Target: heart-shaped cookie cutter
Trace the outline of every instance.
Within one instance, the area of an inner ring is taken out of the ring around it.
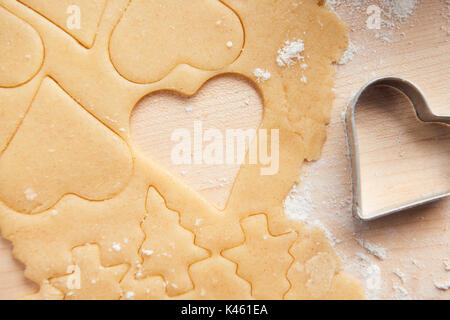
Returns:
[[[387,86],[396,89],[405,95],[410,101],[418,119],[423,122],[438,123],[450,125],[450,116],[438,116],[432,112],[423,93],[416,85],[409,81],[398,77],[383,77],[371,81],[361,88],[361,89],[350,102],[345,113],[345,123],[347,134],[347,139],[352,171],[353,215],[361,220],[368,221],[414,207],[422,205],[445,197],[450,196],[450,189],[441,193],[429,195],[421,199],[412,199],[403,203],[377,211],[369,215],[364,212],[362,208],[360,163],[359,154],[359,147],[357,137],[355,119],[355,109],[362,94],[368,89],[377,86]]]

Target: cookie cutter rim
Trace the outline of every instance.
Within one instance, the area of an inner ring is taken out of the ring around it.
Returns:
[[[355,116],[355,109],[362,94],[368,89],[377,86],[386,86],[397,90],[404,94],[410,102],[418,120],[425,123],[438,123],[446,125],[450,125],[450,116],[441,116],[434,114],[431,110],[423,92],[417,85],[405,79],[397,77],[381,77],[373,80],[364,85],[350,101],[347,107],[344,120],[345,124],[349,154],[351,162],[352,182],[352,212],[355,217],[364,221],[370,221],[388,215],[425,204],[450,196],[450,189],[441,193],[423,197],[423,199],[407,201],[401,204],[380,209],[370,216],[365,216],[362,209],[360,163],[359,148],[356,129]]]

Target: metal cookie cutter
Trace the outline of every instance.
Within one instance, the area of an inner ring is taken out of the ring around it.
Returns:
[[[349,103],[345,116],[345,123],[350,156],[351,160],[353,189],[353,215],[358,218],[365,221],[371,220],[417,206],[425,204],[445,197],[450,196],[450,189],[438,194],[434,194],[418,200],[416,199],[385,209],[380,210],[369,215],[363,211],[362,206],[360,171],[359,149],[356,131],[355,116],[355,108],[362,94],[369,88],[376,86],[387,86],[398,90],[404,94],[409,99],[412,104],[418,119],[423,122],[432,122],[450,125],[450,116],[440,116],[433,114],[422,91],[414,84],[404,79],[393,77],[386,77],[372,80],[364,86]]]

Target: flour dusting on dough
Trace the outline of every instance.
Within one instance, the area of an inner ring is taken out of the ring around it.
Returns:
[[[142,253],[147,256],[151,256],[154,252],[155,251],[151,250],[142,249]]]
[[[37,193],[31,188],[27,188],[24,192],[26,199],[30,201],[34,200],[37,196]]]
[[[381,271],[380,267],[376,263],[372,263],[367,255],[361,253],[357,253],[354,260],[351,262],[347,262],[344,268],[347,272],[354,273],[359,273],[363,279],[365,284],[366,294],[366,298],[370,300],[379,299],[380,292],[382,283]]]
[[[113,243],[112,247],[114,251],[119,252],[121,250],[121,246],[120,243]]]
[[[285,212],[290,218],[301,221],[306,222],[310,214],[314,212],[315,207],[313,203],[312,196],[312,189],[310,181],[305,181],[298,185],[294,185],[292,189],[287,197],[284,202],[284,206]]]
[[[271,73],[268,71],[260,68],[256,68],[253,73],[256,78],[257,78],[257,82],[266,81],[270,79],[271,77]]]
[[[332,246],[334,246],[340,242],[341,242],[340,240],[336,239],[336,238],[326,226],[319,220],[316,220],[311,223],[312,228],[313,227],[316,227],[322,230],[325,234]]]
[[[289,67],[293,65],[304,57],[300,55],[304,50],[304,44],[301,38],[293,41],[287,40],[284,47],[278,50],[277,64],[281,67],[285,67],[285,66]]]
[[[325,234],[330,242],[333,246],[340,242],[331,232],[320,220],[316,219],[312,221],[309,218],[316,208],[317,207],[313,204],[311,182],[306,181],[298,185],[294,185],[292,189],[287,197],[284,201],[284,207],[286,215],[290,217],[291,219],[304,222],[307,225],[313,228],[316,227],[322,230]]]
[[[134,298],[135,295],[134,292],[129,291],[129,292],[126,293],[125,298],[129,300]]]

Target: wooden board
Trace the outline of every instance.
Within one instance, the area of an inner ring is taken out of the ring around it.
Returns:
[[[437,289],[433,283],[449,282],[450,272],[445,271],[444,262],[450,258],[450,198],[441,201],[369,223],[363,223],[351,217],[351,182],[349,164],[342,114],[349,99],[365,82],[376,77],[394,75],[404,77],[416,83],[423,89],[436,113],[450,114],[450,86],[450,46],[448,40],[448,6],[441,0],[422,1],[412,16],[402,23],[396,23],[400,28],[389,28],[384,26],[379,30],[366,29],[366,6],[362,5],[358,9],[354,1],[349,0],[335,9],[351,28],[351,40],[358,48],[353,60],[338,68],[336,79],[336,98],[326,143],[321,160],[305,165],[297,191],[304,212],[312,222],[319,221],[328,229],[335,242],[335,247],[342,258],[346,269],[368,285],[368,298],[450,299],[450,292]],[[16,298],[33,290],[34,286],[23,277],[23,266],[12,258],[10,243],[0,238],[0,299]],[[386,249],[386,259],[380,260],[360,245],[365,242]],[[378,105],[385,103],[382,97],[373,96],[372,101]],[[248,92],[244,90],[243,103],[247,100]],[[410,182],[420,185],[420,179]]]
[[[323,151],[322,159],[305,167],[303,171],[303,188],[299,186],[300,191],[311,192],[314,209],[310,216],[321,221],[330,231],[337,240],[336,249],[343,259],[347,269],[369,284],[368,297],[389,298],[437,299],[450,299],[450,292],[439,290],[434,286],[434,281],[450,281],[450,273],[445,271],[444,260],[450,258],[450,198],[445,200],[368,223],[362,223],[351,217],[349,202],[351,183],[349,163],[342,115],[349,100],[366,82],[376,77],[389,76],[399,76],[411,80],[420,86],[425,93],[434,111],[440,114],[450,114],[450,82],[449,78],[450,64],[450,46],[447,33],[448,27],[448,8],[443,1],[421,1],[413,15],[400,25],[400,29],[367,30],[366,25],[366,6],[362,6],[361,10],[352,10],[353,6],[338,6],[337,11],[350,26],[352,42],[359,48],[353,60],[338,69],[336,80],[337,97],[334,104],[332,120],[328,130],[328,140]],[[368,253],[355,239],[362,239],[387,250],[387,259],[381,260]],[[376,279],[373,265],[379,266],[381,273],[380,289],[373,288]],[[361,253],[366,254],[370,260],[368,264],[357,257]],[[405,283],[394,273],[397,269],[405,275]],[[380,96],[377,106],[385,103]],[[380,39],[386,34],[390,42]],[[409,293],[403,296],[401,286]],[[420,184],[419,180],[410,183]]]

